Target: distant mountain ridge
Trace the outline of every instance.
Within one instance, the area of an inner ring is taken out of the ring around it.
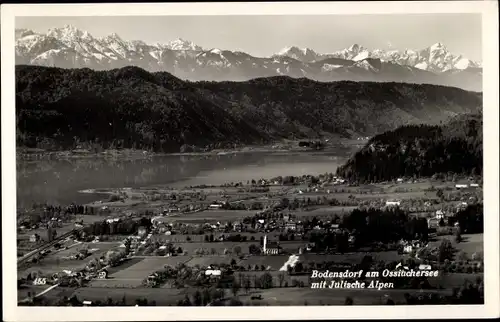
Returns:
[[[420,123],[437,124],[459,114],[472,113],[482,110],[482,94],[449,87],[400,83],[360,82],[344,81],[325,83],[304,78],[296,79],[284,76],[254,79],[246,82],[194,82],[184,81],[166,72],[151,73],[133,66],[105,71],[94,71],[90,69],[65,69],[36,66],[16,66],[16,101],[17,145],[22,146],[57,149],[67,149],[96,142],[106,148],[113,147],[137,148],[167,152],[179,152],[182,146],[212,147],[231,147],[235,144],[257,144],[284,139],[318,138],[322,136],[348,137],[375,135],[402,125]]]
[[[186,80],[243,81],[261,77],[286,76],[297,78],[305,77],[313,80],[324,81],[350,80],[355,81],[387,81],[434,84],[459,87],[467,90],[482,91],[482,64],[451,53],[443,44],[438,43],[421,50],[390,51],[378,50],[371,51],[357,44],[337,52],[322,54],[308,48],[287,47],[270,57],[255,57],[244,52],[225,50],[215,48],[205,49],[187,40],[179,39],[163,44],[148,44],[139,40],[132,41],[124,40],[116,33],[100,38],[94,37],[89,33],[68,25],[61,28],[52,28],[45,34],[40,34],[24,29],[16,29],[16,64],[50,66],[65,68],[81,68],[86,67],[97,70],[105,70],[130,66],[140,67],[151,72],[165,71]]]

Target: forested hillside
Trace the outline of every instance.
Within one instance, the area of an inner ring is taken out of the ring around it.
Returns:
[[[448,172],[479,175],[482,173],[483,153],[482,113],[470,115],[461,115],[454,118],[447,124],[440,126],[418,125],[403,126],[393,131],[389,131],[374,137],[343,166],[337,170],[337,174],[352,181],[363,182],[372,182],[395,179],[402,176],[411,177],[425,177]]]
[[[481,109],[482,94],[449,87],[398,83],[342,82],[323,83],[310,80],[285,77],[262,78],[244,82],[185,82],[165,72],[151,73],[136,67],[128,67],[106,71],[95,71],[88,69],[67,69],[33,66],[16,66],[16,106],[18,146],[36,147],[50,149],[70,149],[79,146],[98,146],[104,148],[134,148],[176,153],[182,145],[195,145],[199,147],[227,147],[237,144],[258,144],[286,138],[302,138],[333,134],[344,136],[377,134],[404,124],[425,123],[437,124],[455,114],[475,112]]]

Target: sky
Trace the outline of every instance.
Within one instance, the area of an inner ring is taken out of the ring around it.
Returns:
[[[50,28],[61,27],[68,24],[87,31],[95,37],[100,37],[115,33],[125,40],[141,40],[147,43],[164,43],[179,38],[191,41],[206,49],[218,48],[224,50],[243,51],[258,57],[267,57],[288,46],[306,47],[321,53],[329,53],[349,47],[355,43],[370,49],[411,49],[420,50],[440,41],[454,54],[461,54],[470,59],[482,61],[481,35],[481,14],[402,14],[378,15],[279,15],[273,16],[257,15],[238,16],[234,15],[216,16],[141,16],[126,17],[120,16],[64,17],[16,17],[16,28],[25,28],[45,34]]]

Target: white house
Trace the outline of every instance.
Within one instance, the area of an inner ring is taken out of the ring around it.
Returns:
[[[432,269],[431,265],[424,264],[420,264],[419,266],[419,270],[430,270]]]
[[[457,184],[454,186],[458,189],[466,188],[469,186],[466,184]]]
[[[400,201],[386,201],[386,206],[400,206]]]
[[[222,205],[221,204],[213,203],[215,204],[211,204],[209,207],[209,209],[218,209],[222,208]]]
[[[221,274],[221,270],[210,269],[210,268],[205,271],[205,275],[210,276],[220,276]]]
[[[478,187],[480,186],[476,183],[471,183],[470,186],[473,187]]]
[[[445,213],[441,210],[437,210],[435,214],[436,214],[436,218],[435,216],[436,219],[441,219],[445,217]]]
[[[407,245],[403,247],[403,252],[407,253],[411,253],[413,250],[413,246],[411,245]]]

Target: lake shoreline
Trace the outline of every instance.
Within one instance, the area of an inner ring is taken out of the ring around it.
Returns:
[[[333,143],[329,143],[322,149],[317,150],[312,148],[300,147],[298,140],[275,143],[271,145],[251,146],[245,146],[234,149],[216,149],[208,151],[198,152],[176,152],[168,153],[129,149],[109,149],[98,152],[92,152],[88,150],[82,149],[55,151],[48,151],[43,149],[20,147],[16,147],[16,156],[19,158],[49,158],[53,157],[62,158],[119,158],[138,159],[167,156],[211,156],[235,154],[256,153],[324,153],[335,152],[340,149],[353,150],[360,148],[365,142],[357,140],[341,139]]]

